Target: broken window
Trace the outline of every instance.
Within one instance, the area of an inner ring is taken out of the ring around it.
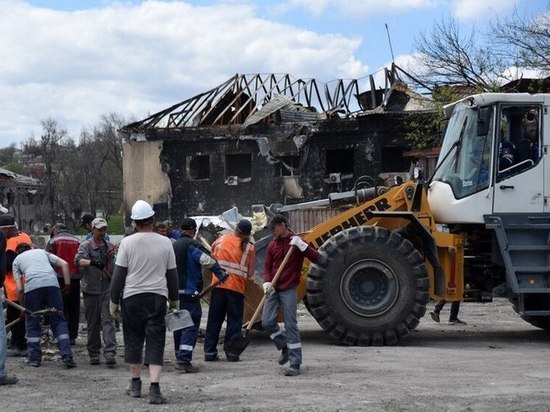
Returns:
[[[354,174],[354,149],[339,149],[337,150],[326,150],[326,174],[340,173],[341,174]]]
[[[225,155],[225,175],[226,179],[231,177],[232,178],[250,178],[252,174],[252,156],[248,152],[243,154],[229,154]]]
[[[210,155],[197,155],[195,156],[186,156],[186,175],[187,179],[192,180],[210,179]]]
[[[382,147],[381,152],[381,172],[405,172],[409,170],[409,160],[403,156],[404,148],[400,146],[390,146],[386,147]]]
[[[299,170],[300,156],[296,155],[288,155],[286,156],[281,156],[277,158],[281,161],[277,163],[276,172],[276,177],[283,176],[299,176]]]

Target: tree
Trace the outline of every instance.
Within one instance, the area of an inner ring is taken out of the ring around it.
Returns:
[[[41,124],[43,129],[40,138],[36,139],[32,136],[24,145],[24,151],[37,157],[41,158],[44,168],[44,175],[42,181],[44,185],[45,193],[48,202],[49,210],[49,218],[51,223],[56,222],[56,196],[60,177],[64,172],[64,154],[61,149],[63,144],[72,143],[72,141],[68,136],[66,129],[58,125],[56,121],[52,119],[41,120]]]
[[[415,77],[419,79],[432,90],[437,86],[445,85],[449,86],[458,85],[473,87],[481,91],[494,89],[499,83],[503,76],[505,66],[502,60],[493,54],[487,52],[486,47],[479,45],[473,28],[470,34],[463,36],[457,23],[452,17],[447,20],[443,20],[435,24],[430,33],[421,32],[419,38],[415,39],[415,46],[418,52],[416,59],[419,69],[413,70]]]
[[[13,156],[14,158],[14,154],[17,150],[15,144],[12,144],[8,147],[0,149],[0,165],[5,165],[14,161]]]
[[[494,52],[499,55],[502,59],[507,60],[516,67],[537,70],[546,75],[550,75],[550,11],[546,10],[537,16],[531,17],[525,14],[520,14],[516,8],[511,15],[502,17],[491,23],[490,30],[492,43]]]

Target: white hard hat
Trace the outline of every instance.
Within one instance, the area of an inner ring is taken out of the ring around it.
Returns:
[[[141,200],[137,200],[133,206],[131,212],[131,220],[144,220],[153,216],[155,213],[153,209],[150,204],[145,201]]]

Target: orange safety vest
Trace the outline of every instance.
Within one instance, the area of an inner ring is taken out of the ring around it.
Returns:
[[[233,234],[226,234],[215,242],[212,255],[218,262],[221,267],[226,270],[229,277],[225,282],[217,286],[219,288],[224,288],[244,294],[248,278],[253,276],[252,266],[255,255],[255,249],[253,245],[248,243],[243,252],[240,247],[241,241],[239,237]],[[212,283],[216,282],[217,278],[213,277]]]
[[[6,270],[6,274],[4,284],[5,295],[8,300],[17,302],[19,298],[18,298],[16,282],[15,281],[12,270]],[[6,251],[11,251],[15,252],[16,249],[19,244],[24,243],[32,244],[32,240],[27,234],[23,232],[19,232],[17,236],[14,236],[7,239],[6,247]]]

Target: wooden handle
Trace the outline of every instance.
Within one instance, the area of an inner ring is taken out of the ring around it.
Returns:
[[[5,300],[7,304],[21,311],[28,312],[26,313],[31,313],[29,310],[18,304],[14,302],[7,299]]]
[[[271,282],[273,287],[274,287],[283,270],[287,263],[295,246],[291,245],[276,273],[274,277]],[[250,330],[255,322],[260,313],[261,313],[266,300],[265,293],[253,315],[249,321],[246,330]]]

